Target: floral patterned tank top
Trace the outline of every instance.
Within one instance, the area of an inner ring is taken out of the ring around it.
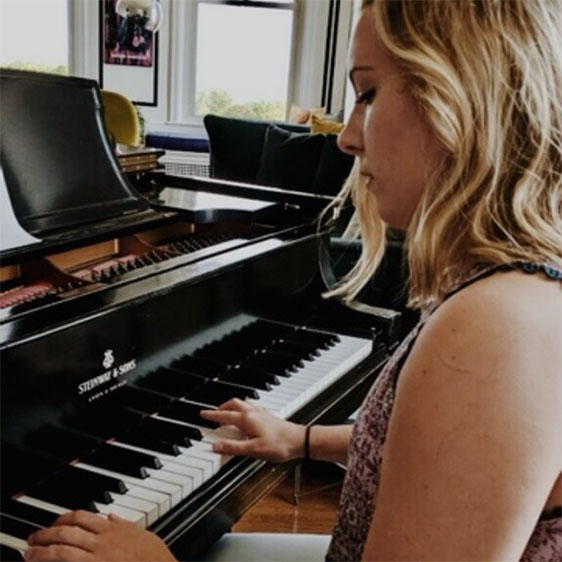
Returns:
[[[390,358],[363,402],[352,433],[348,457],[348,468],[344,483],[335,527],[326,560],[331,561],[357,561],[361,559],[374,510],[374,503],[379,485],[380,473],[386,435],[395,397],[395,385],[400,370],[420,331],[436,308],[434,307],[423,312],[419,321]],[[559,562],[562,558],[562,516],[558,508],[554,513],[539,520],[521,558],[521,562]],[[448,297],[477,280],[503,269],[521,268],[529,273],[541,272],[553,279],[562,280],[562,270],[543,264],[517,262],[509,265],[476,268],[457,283]]]

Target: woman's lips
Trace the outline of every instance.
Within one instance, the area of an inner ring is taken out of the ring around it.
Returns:
[[[360,172],[364,180],[365,189],[366,188],[370,191],[374,191],[374,176],[367,172],[362,171]]]

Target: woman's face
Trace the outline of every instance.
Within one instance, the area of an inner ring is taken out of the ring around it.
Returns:
[[[350,78],[356,93],[357,99],[347,124],[339,136],[338,145],[345,152],[358,157],[360,168],[366,187],[376,198],[381,218],[390,226],[406,229],[419,201],[428,176],[436,169],[444,154],[434,134],[422,116],[409,92],[408,86],[400,68],[383,47],[375,33],[372,16],[368,10],[364,10],[355,29],[349,55]]]

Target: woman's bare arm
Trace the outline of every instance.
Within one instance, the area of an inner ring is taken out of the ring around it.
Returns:
[[[519,560],[561,469],[561,361],[559,345],[561,334],[560,284],[516,271],[482,280],[454,296],[437,311],[422,331],[401,373],[385,448],[380,487],[374,515],[363,556],[364,560]]]

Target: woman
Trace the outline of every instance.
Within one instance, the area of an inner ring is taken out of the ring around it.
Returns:
[[[238,426],[249,439],[216,443],[215,451],[281,461],[301,457],[306,449],[312,458],[347,462],[348,468],[337,521],[327,557],[331,560],[559,560],[562,554],[562,439],[560,254],[562,114],[557,94],[562,86],[561,10],[558,2],[435,1],[365,1],[350,48],[350,77],[358,99],[339,141],[343,150],[357,156],[357,167],[348,185],[356,202],[364,247],[360,262],[334,294],[352,299],[374,271],[382,253],[385,224],[407,230],[410,303],[422,311],[421,320],[392,357],[365,400],[355,427],[304,427],[278,419],[251,404],[232,399],[215,411],[203,411],[204,418]],[[60,517],[55,527],[32,534],[26,559],[171,560],[171,555],[157,537],[121,521],[79,512]]]

